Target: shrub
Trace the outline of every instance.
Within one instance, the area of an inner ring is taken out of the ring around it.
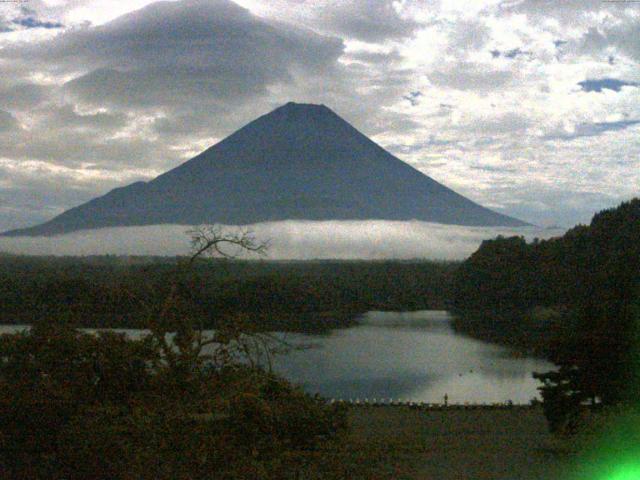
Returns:
[[[161,361],[161,351],[151,335],[136,340],[117,333],[82,333],[68,326],[39,325],[28,332],[1,336],[0,344],[0,467],[6,476],[17,479],[130,479],[287,478],[286,473],[303,467],[305,458],[338,438],[345,425],[343,414],[320,399],[311,397],[286,382],[256,367],[231,362],[220,368],[197,360],[187,366],[183,362],[178,368]]]

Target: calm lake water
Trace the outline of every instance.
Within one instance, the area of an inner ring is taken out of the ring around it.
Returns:
[[[392,312],[370,312],[361,317],[359,326],[333,331],[328,335],[287,335],[291,343],[312,343],[314,348],[289,353],[286,357],[276,358],[275,369],[294,382],[303,385],[306,390],[332,398],[351,399],[397,399],[409,401],[440,403],[446,393],[450,403],[487,403],[511,401],[525,404],[538,395],[537,388],[539,384],[532,376],[532,371],[546,371],[553,368],[552,364],[539,359],[514,356],[509,349],[480,341],[455,333],[450,324],[451,317],[446,311],[421,311],[408,313]]]
[[[514,356],[509,349],[466,337],[453,331],[448,313],[444,311],[405,312],[369,312],[361,317],[359,325],[345,329],[334,330],[324,335],[278,334],[294,345],[305,345],[309,347],[274,358],[274,370],[293,382],[302,385],[308,392],[338,399],[387,399],[421,402],[440,403],[446,393],[450,403],[487,403],[512,401],[516,403],[525,403],[538,396],[537,383],[532,377],[532,371],[546,371],[553,368],[552,364],[538,359]],[[15,331],[26,327],[0,326],[0,333]],[[141,332],[127,331],[134,335]]]

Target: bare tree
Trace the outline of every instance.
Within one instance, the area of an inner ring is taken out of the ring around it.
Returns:
[[[247,230],[225,232],[222,227],[215,225],[203,225],[193,228],[187,232],[191,239],[192,250],[186,261],[179,264],[173,277],[169,292],[159,308],[146,308],[148,314],[147,324],[150,331],[149,340],[159,347],[162,353],[162,358],[157,360],[173,368],[189,369],[201,367],[204,363],[217,367],[223,366],[242,361],[253,367],[264,365],[271,369],[272,355],[292,348],[285,340],[260,331],[245,315],[235,315],[230,318],[221,319],[214,332],[207,332],[199,319],[191,317],[186,311],[180,308],[182,300],[178,291],[178,277],[190,272],[199,259],[206,257],[214,257],[232,259],[248,253],[260,256],[266,255],[268,243],[258,241],[251,231]]]
[[[191,238],[192,252],[188,262],[190,266],[199,258],[206,256],[216,256],[226,258],[235,258],[244,253],[254,253],[263,256],[267,254],[268,242],[259,242],[250,230],[241,230],[231,233],[225,233],[221,227],[216,225],[201,225],[186,232]]]

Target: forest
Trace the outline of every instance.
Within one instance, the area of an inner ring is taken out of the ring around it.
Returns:
[[[39,318],[65,318],[77,326],[100,328],[143,328],[145,323],[144,306],[159,303],[167,294],[169,288],[175,284],[179,294],[190,307],[203,328],[213,328],[226,318],[237,316],[252,318],[260,330],[301,331],[320,331],[350,325],[358,315],[370,310],[401,310],[444,309],[451,294],[450,287],[456,263],[423,261],[279,261],[202,258],[186,271],[181,266],[182,258],[101,256],[93,257],[35,257],[4,255],[0,257],[0,324],[28,324]]]
[[[499,238],[483,242],[479,249],[457,269],[454,278],[452,305],[457,315],[455,323],[458,330],[487,339],[504,343],[544,355],[558,365],[558,371],[535,374],[543,384],[542,392],[548,417],[553,427],[567,421],[566,412],[575,412],[585,403],[602,406],[636,401],[640,386],[640,282],[640,199],[634,199],[617,207],[597,213],[588,226],[581,225],[569,230],[563,237],[528,243],[521,237]]]

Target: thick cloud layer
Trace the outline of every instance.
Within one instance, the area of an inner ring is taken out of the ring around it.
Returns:
[[[483,240],[493,238],[501,234],[523,236],[530,240],[536,237],[543,238],[561,235],[564,231],[532,227],[513,229],[448,226],[422,222],[358,221],[313,222],[288,221],[259,224],[243,227],[224,226],[222,232],[250,231],[258,242],[268,243],[266,259],[381,259],[398,258],[402,259],[423,258],[442,260],[463,259],[475,251]],[[113,228],[80,232],[54,237],[0,237],[0,251],[15,253],[46,255],[187,255],[190,251],[190,238],[188,232],[191,227],[176,225]],[[227,253],[237,253],[231,249]]]
[[[18,62],[28,60],[31,69],[36,65],[46,70],[80,73],[64,84],[64,91],[84,103],[101,107],[107,106],[182,107],[190,108],[215,105],[230,100],[239,101],[243,98],[265,93],[268,87],[287,80],[299,71],[315,75],[335,64],[343,49],[342,40],[322,36],[287,25],[272,25],[261,20],[246,10],[227,0],[184,0],[180,2],[157,2],[98,27],[73,29],[60,35],[44,49],[40,43],[9,45],[1,52],[4,58]]]

